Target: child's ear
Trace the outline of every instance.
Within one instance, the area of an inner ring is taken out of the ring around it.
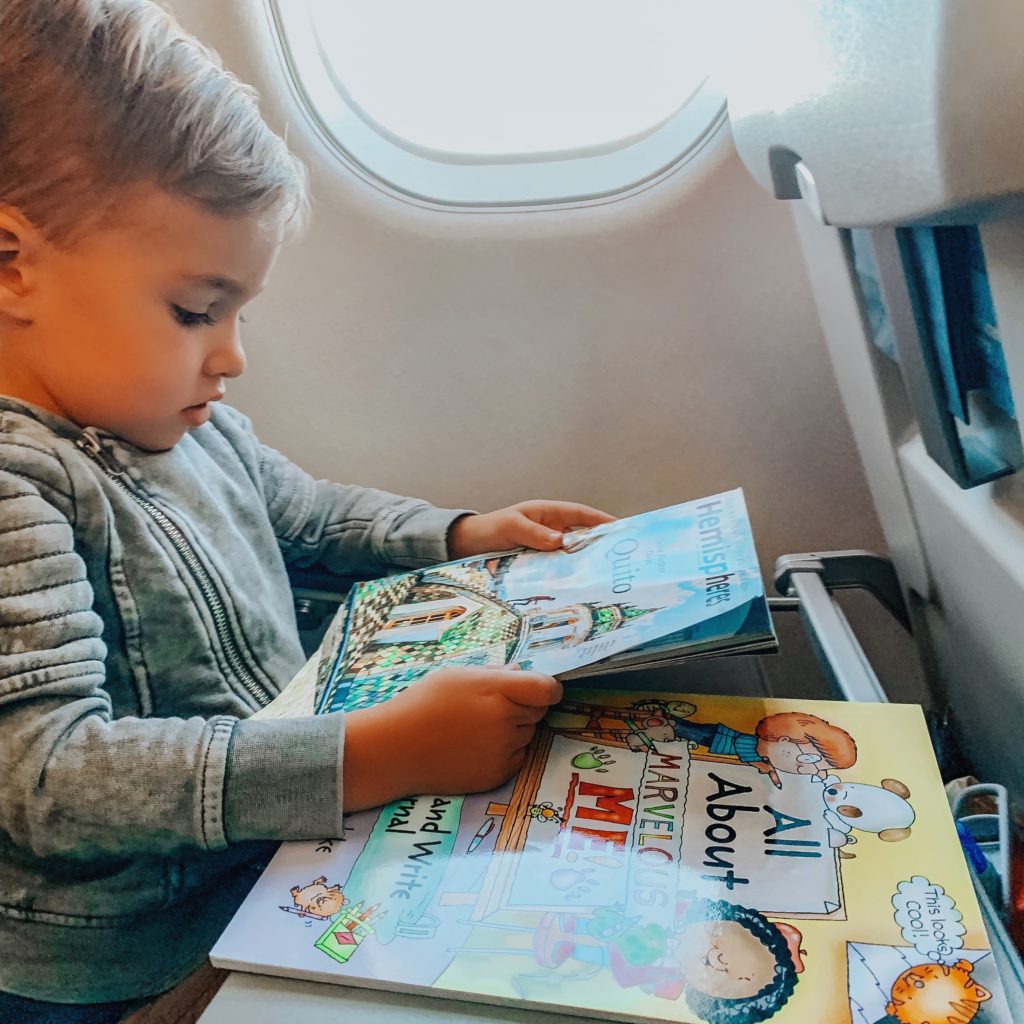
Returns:
[[[38,231],[17,210],[0,205],[0,316],[6,316],[22,323],[30,323],[32,318],[29,311],[36,283],[36,266],[41,237]]]

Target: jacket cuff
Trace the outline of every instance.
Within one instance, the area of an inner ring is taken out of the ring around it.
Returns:
[[[387,526],[382,545],[382,552],[385,562],[405,567],[416,568],[449,561],[447,541],[449,528],[456,520],[467,514],[474,514],[469,510],[442,509],[427,505],[419,505],[412,510],[400,510],[393,521]]]
[[[289,841],[342,836],[341,777],[344,729],[341,711],[320,716],[289,719],[240,720],[235,727],[226,762],[224,797],[224,829],[229,844],[259,839]]]

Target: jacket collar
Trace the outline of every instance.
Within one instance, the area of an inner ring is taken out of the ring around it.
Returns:
[[[35,420],[59,436],[72,440],[78,439],[87,429],[67,419],[28,402],[0,394],[0,412],[7,411],[19,413]],[[152,452],[139,448],[115,434],[101,428],[89,428],[98,438],[111,442],[118,450],[122,458],[159,455],[164,452]]]
[[[60,436],[73,439],[81,435],[83,429],[67,419],[27,402],[0,394],[0,411],[9,411],[24,415],[36,420]]]

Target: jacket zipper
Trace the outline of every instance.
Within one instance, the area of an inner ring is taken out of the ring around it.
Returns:
[[[127,496],[153,519],[178,553],[199,588],[212,618],[224,654],[233,672],[251,696],[262,706],[271,702],[271,695],[246,666],[230,626],[224,603],[211,577],[182,531],[162,509],[136,492],[125,480],[125,471],[92,433],[85,431],[75,441],[77,447],[88,455],[119,488]]]

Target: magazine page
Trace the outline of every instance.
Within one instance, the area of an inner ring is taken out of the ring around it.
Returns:
[[[314,698],[319,657],[315,652],[292,679],[271,702],[255,712],[251,717],[257,719],[283,718],[308,716],[314,714]]]
[[[351,595],[339,655],[318,707],[321,712],[379,701],[440,665],[499,665],[516,663],[554,676],[648,644],[705,646],[710,640],[746,642],[752,635],[771,642],[773,635],[742,492],[737,490],[567,534],[563,548],[554,552],[520,551],[447,563],[358,585]]]
[[[984,928],[919,707],[576,690],[548,715],[517,778],[493,793],[460,797],[417,796],[347,817],[344,838],[283,845],[213,951],[216,966],[351,984],[522,1005],[615,1020],[731,1024],[916,1024],[972,1021],[1002,999]]]

